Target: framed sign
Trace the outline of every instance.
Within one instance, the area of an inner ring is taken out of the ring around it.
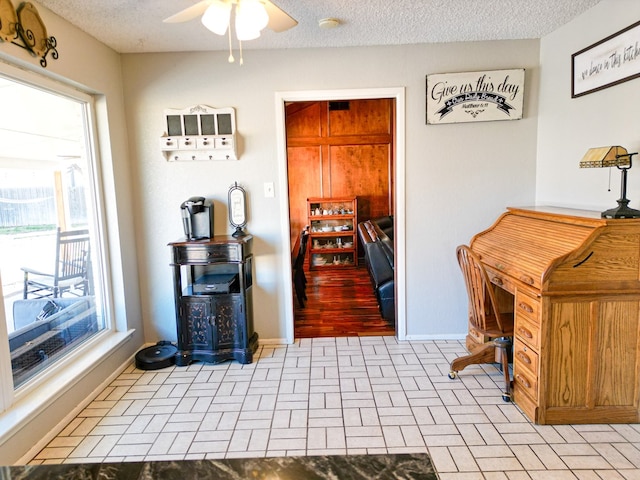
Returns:
[[[521,119],[523,112],[524,84],[525,73],[524,69],[505,70],[426,75],[426,124],[439,124]]]
[[[640,21],[573,54],[571,67],[572,73],[572,98],[574,98],[606,88],[613,86],[640,76]]]

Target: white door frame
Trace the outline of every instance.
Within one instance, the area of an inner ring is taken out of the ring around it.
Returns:
[[[392,98],[396,100],[396,110],[394,143],[395,151],[394,161],[395,179],[394,192],[395,206],[394,210],[395,226],[394,234],[395,246],[395,287],[396,309],[396,335],[399,341],[406,340],[407,329],[406,318],[406,261],[405,238],[405,91],[403,87],[393,87],[389,88],[380,88],[276,92],[275,96],[277,147],[279,170],[279,191],[284,193],[280,196],[281,235],[283,240],[282,265],[285,304],[283,310],[285,325],[286,343],[294,343],[294,313],[292,279],[290,228],[289,206],[288,189],[285,112],[285,102],[344,100],[359,99]]]

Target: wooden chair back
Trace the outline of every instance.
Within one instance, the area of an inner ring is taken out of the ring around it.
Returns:
[[[294,270],[303,269],[305,257],[307,249],[308,237],[309,237],[308,232],[306,229],[301,232],[296,242],[296,246],[294,248],[295,256],[293,262]]]
[[[87,275],[87,265],[89,256],[90,240],[88,230],[61,231],[58,227],[57,236],[56,267],[55,276],[57,281],[61,281]]]
[[[469,301],[469,313],[470,321],[474,328],[483,334],[494,335],[498,333],[506,333],[509,329],[509,325],[503,325],[496,298],[494,288],[489,280],[488,275],[479,258],[467,245],[461,245],[456,250],[458,262],[463,274]]]

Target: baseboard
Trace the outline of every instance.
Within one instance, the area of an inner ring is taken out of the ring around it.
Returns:
[[[462,334],[447,334],[425,335],[406,335],[405,338],[406,341],[436,341],[459,340],[464,340],[466,337],[466,333]]]

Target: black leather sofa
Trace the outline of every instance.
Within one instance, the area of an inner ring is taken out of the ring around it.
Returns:
[[[358,234],[363,246],[365,263],[367,267],[382,317],[389,322],[395,322],[395,297],[394,264],[393,216],[386,216],[379,218],[365,221],[358,224]]]

